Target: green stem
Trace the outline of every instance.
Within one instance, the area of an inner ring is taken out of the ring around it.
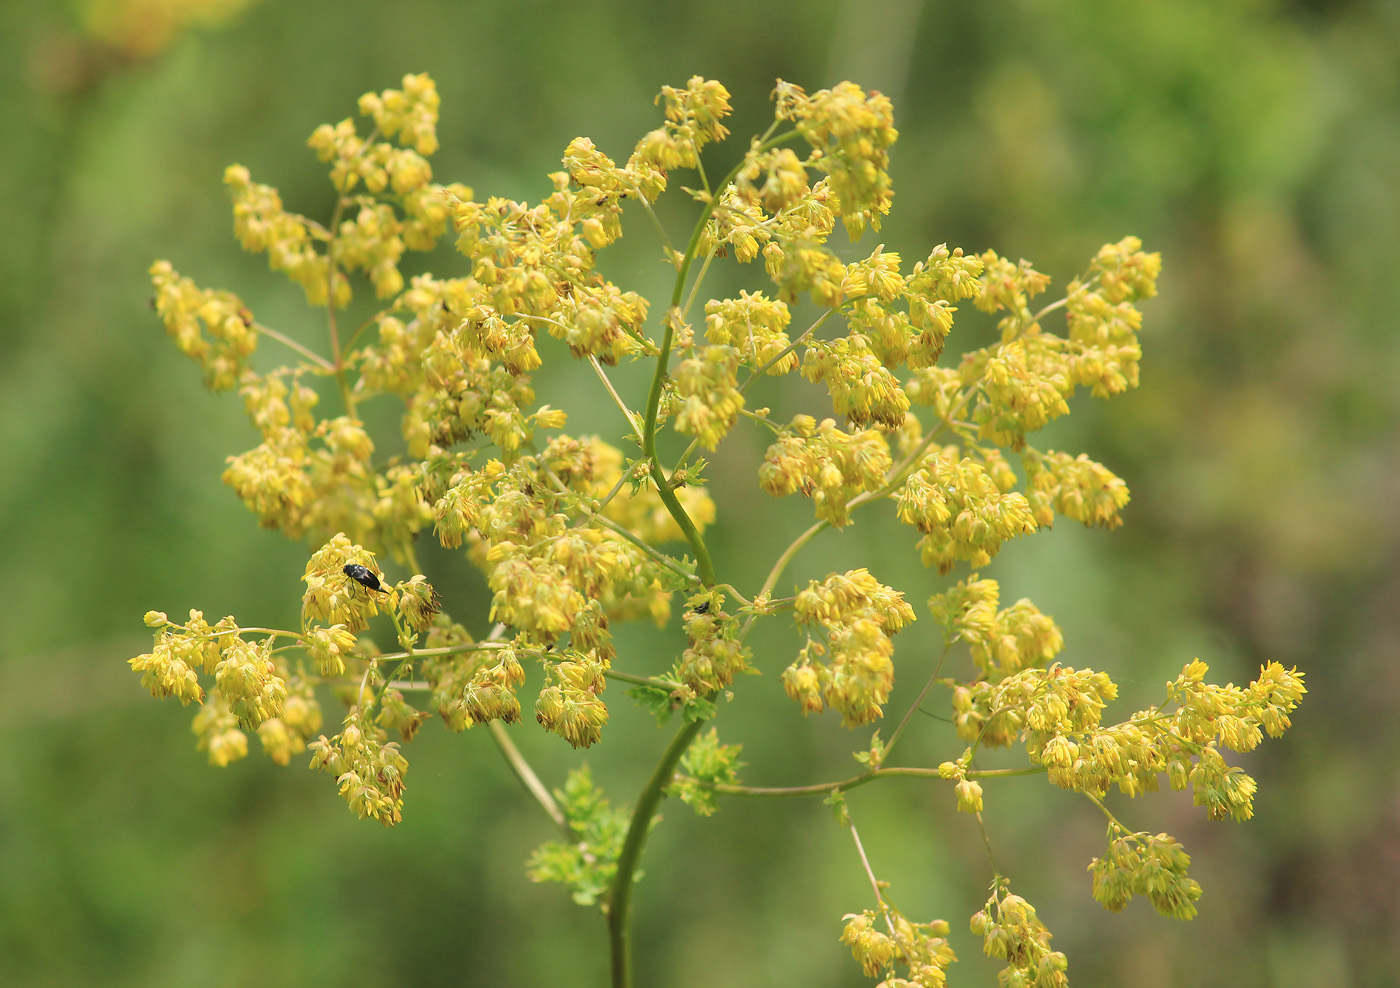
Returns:
[[[336,238],[341,217],[348,200],[342,195],[337,201],[327,232],[326,257],[327,261],[327,303],[329,335],[332,353],[332,365],[337,381],[346,415],[353,419],[356,415],[355,400],[345,372],[344,354],[340,343],[337,325],[335,297],[336,262],[335,257]]]
[[[884,758],[888,756],[900,739],[915,713],[920,707],[937,680],[942,667],[951,647],[951,641],[945,647],[930,677],[919,694],[898,725],[885,746]]]
[[[662,688],[674,691],[685,688],[685,684],[655,677],[649,677],[636,675],[609,668],[603,671],[606,678],[639,685]]]
[[[616,405],[622,412],[628,423],[640,438],[641,430],[634,413],[627,406],[605,372],[596,356],[590,355],[588,360]]]
[[[873,871],[855,826],[847,813],[846,822],[856,846],[863,868],[875,894],[876,900],[890,933],[897,936],[879,881]]]
[[[254,323],[252,327],[254,331],[282,343],[323,369],[332,372],[336,369],[334,365],[323,357],[291,338],[269,327]]]
[[[646,408],[643,446],[660,497],[684,534],[696,556],[698,572],[702,582],[707,588],[715,583],[714,571],[708,550],[697,529],[671,488],[657,452],[656,439],[659,407],[667,374],[669,357],[673,344],[675,327],[683,317],[681,306],[689,271],[705,228],[722,192],[733,181],[748,160],[746,156],[738,162],[717,186],[718,192],[709,194],[694,228],[675,281],[670,307],[663,319],[663,336]],[[783,136],[761,145],[762,149],[787,138]]]
[[[617,871],[607,903],[607,911],[613,988],[632,988],[630,924],[633,888],[638,864],[657,808],[683,754],[702,728],[703,720],[687,724],[679,731],[663,754],[641,794],[634,809],[625,841],[617,863]]]
[[[563,813],[551,795],[514,744],[504,726],[497,720],[490,720],[487,726],[493,738],[512,770],[519,780],[537,801],[558,827],[564,832],[566,839],[573,840],[574,836]]]
[[[873,770],[841,781],[793,787],[754,787],[713,782],[695,779],[697,786],[722,795],[764,798],[797,798],[826,795],[836,792],[845,792],[881,778],[900,777],[925,778],[942,778],[937,768],[911,767],[890,767]],[[967,778],[991,778],[1035,775],[1046,772],[1044,765],[1017,769],[972,770],[966,773]]]

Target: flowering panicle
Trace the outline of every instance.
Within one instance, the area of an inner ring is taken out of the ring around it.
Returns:
[[[281,717],[287,694],[286,682],[278,673],[271,657],[271,638],[256,644],[236,638],[221,650],[221,658],[214,671],[215,686],[242,728],[254,729],[268,719]]]
[[[157,628],[153,651],[128,660],[129,667],[142,674],[141,684],[157,699],[174,696],[185,706],[192,701],[203,703],[205,695],[198,679],[198,672],[213,673],[221,655],[220,639],[230,639],[238,633],[233,617],[225,617],[213,628],[205,622],[201,611],[191,609],[189,623],[184,626],[170,623],[163,612],[149,611],[144,618],[148,626]]]
[[[769,448],[759,472],[760,486],[769,494],[779,497],[799,492],[814,501],[816,517],[839,527],[850,523],[849,502],[858,493],[878,490],[883,484],[892,465],[888,443],[881,434],[871,429],[849,434],[840,430],[833,419],[825,419],[819,425],[811,416],[798,415]]]
[[[786,331],[790,321],[790,310],[783,301],[769,299],[761,292],[751,293],[741,290],[739,299],[713,300],[706,303],[705,336],[710,343],[733,346],[738,352],[740,361],[755,370],[765,369],[765,374],[776,375],[786,373],[796,368],[798,362],[796,354],[789,349],[790,341]]]
[[[974,380],[981,391],[971,417],[979,427],[978,437],[1019,450],[1024,445],[1026,433],[1038,430],[1054,419],[1070,412],[1065,398],[1073,389],[1061,362],[1055,359],[1050,337],[1037,334],[1013,340],[995,350],[967,356],[961,369],[965,381]]]
[[[1092,896],[1111,912],[1120,912],[1133,896],[1147,896],[1159,914],[1185,920],[1193,918],[1197,911],[1195,903],[1202,891],[1199,884],[1185,875],[1191,859],[1178,841],[1166,834],[1128,833],[1112,823],[1109,829],[1109,844],[1105,857],[1093,859],[1088,869],[1092,873]]]
[[[1046,527],[1051,526],[1056,513],[1088,525],[1115,528],[1122,524],[1119,512],[1129,501],[1129,492],[1125,483],[1105,467],[1082,454],[1074,457],[1067,453],[1046,452],[1042,453],[1028,447],[1022,452],[1021,462],[1027,478],[1027,496],[1037,523]]]
[[[695,76],[689,80],[685,89],[665,85],[656,101],[665,101],[665,125],[645,135],[637,145],[631,164],[646,163],[663,172],[676,168],[696,168],[699,164],[699,152],[707,143],[725,139],[729,130],[719,122],[730,113],[729,93],[721,83]]]
[[[248,372],[249,360],[256,349],[258,338],[252,314],[237,296],[230,292],[199,289],[191,279],[180,277],[167,261],[156,261],[149,270],[154,290],[153,305],[179,350],[202,365],[206,384],[211,390],[222,391],[235,387]]]
[[[1043,666],[1062,650],[1064,643],[1062,633],[1051,617],[1044,614],[1028,599],[1022,598],[1009,608],[998,610],[999,586],[996,580],[980,579],[974,573],[968,580],[962,581],[949,590],[930,598],[929,607],[936,621],[944,626],[949,641],[965,641],[969,646],[971,656],[982,678],[994,683],[1025,669]]]
[[[603,673],[608,666],[594,654],[567,651],[568,658],[563,661],[546,664],[546,687],[540,691],[535,707],[536,719],[547,730],[563,738],[576,748],[590,746],[598,740],[608,720],[607,708],[599,696],[606,684]]]
[[[990,250],[983,253],[980,258],[982,262],[981,289],[973,298],[976,307],[988,313],[1009,309],[1009,314],[999,324],[1005,343],[1019,333],[1033,329],[1034,322],[1029,306],[1029,299],[1045,291],[1050,282],[1049,276],[1035,270],[1024,259],[1015,264]]]
[[[338,533],[309,559],[302,579],[306,586],[302,601],[302,621],[304,626],[323,625],[339,625],[352,635],[368,628],[370,619],[377,614],[384,595],[375,593],[350,577],[343,569],[348,564],[362,565],[374,572],[373,553],[351,542],[345,535]]]
[[[744,406],[744,399],[738,388],[737,374],[740,361],[740,352],[736,347],[724,345],[697,347],[694,355],[681,361],[675,369],[673,380],[681,403],[674,420],[678,432],[696,436],[704,448],[713,450],[728,433]]]
[[[349,710],[342,732],[329,740],[323,735],[309,745],[312,751],[311,767],[325,771],[336,778],[340,794],[360,819],[372,818],[389,828],[401,821],[407,761],[401,753],[397,742],[386,742],[387,733],[370,719],[367,712],[356,705]]]
[[[901,426],[911,404],[896,378],[871,349],[869,340],[858,332],[848,337],[833,341],[812,341],[805,351],[801,373],[806,379],[826,385],[832,397],[834,410],[858,427],[878,422],[890,428]]]
[[[840,215],[852,239],[857,239],[868,225],[878,230],[881,216],[889,212],[893,196],[892,185],[888,171],[888,150],[899,134],[893,126],[893,108],[888,98],[875,90],[868,94],[850,81],[809,95],[799,86],[779,81],[774,93],[778,119],[793,120],[800,135],[816,150],[814,166],[828,174],[833,191],[841,203]]]
[[[309,740],[321,729],[323,717],[311,683],[299,675],[287,676],[284,669],[279,669],[287,682],[287,692],[281,716],[265,720],[258,727],[258,735],[264,751],[276,764],[284,766],[290,764],[291,757],[305,750]]]
[[[925,533],[918,544],[925,566],[936,566],[941,574],[950,571],[958,560],[968,560],[973,567],[984,566],[998,553],[1005,540],[1036,531],[1036,524],[1026,497],[1018,492],[1003,493],[987,467],[966,456],[958,459],[947,450],[932,450],[899,488],[896,500],[898,518]]]
[[[721,793],[772,794],[738,785],[739,749],[698,728],[753,660],[745,644],[753,619],[790,610],[805,639],[780,683],[805,714],[834,708],[850,728],[882,719],[895,680],[893,636],[916,616],[902,594],[860,567],[809,582],[788,599],[771,595],[790,557],[825,526],[849,526],[854,507],[889,498],[928,567],[985,566],[1008,541],[1064,518],[1113,529],[1129,499],[1124,481],[1086,456],[1032,448],[1026,438],[1067,412],[1077,391],[1112,397],[1139,383],[1141,300],[1155,294],[1161,259],[1132,236],[1103,247],[1057,300],[1033,309],[1050,280],[1026,262],[939,245],[909,270],[882,244],[862,258],[830,245],[838,217],[852,239],[879,223],[892,204],[888,151],[897,137],[889,99],[848,82],[813,93],[778,81],[774,126],[750,144],[726,179],[689,192],[701,216],[685,250],[663,249],[680,280],[658,331],[648,336],[649,301],[602,276],[597,255],[621,237],[624,206],[657,199],[674,168],[700,168],[703,148],[728,136],[729,92],[701,76],[661,91],[665,117],[621,165],[583,136],[570,141],[540,200],[474,199],[470,188],[432,182],[439,95],[427,75],[408,75],[400,87],[360,98],[368,136],[349,119],[317,128],[308,143],[328,169],[336,204],[325,223],[298,214],[239,164],[225,171],[237,238],[322,308],[329,351],[256,321],[235,294],[200,288],[164,261],[152,265],[153,305],[179,350],[200,363],[211,390],[238,390],[259,445],[228,459],[224,480],[265,526],[311,542],[298,628],[287,631],[147,613],[153,648],[128,662],[151,695],[201,704],[192,729],[213,765],[243,758],[252,732],[279,765],[310,749],[311,766],[329,772],[354,813],[391,827],[402,818],[407,743],[435,715],[451,730],[520,720],[529,663],[544,677],[533,704],[537,723],[579,749],[598,742],[610,716],[602,691],[616,677],[663,720],[680,710],[687,723],[628,819],[578,770],[552,800],[531,786],[571,839],[543,844],[530,859],[531,878],[565,882],[585,905],[608,895],[609,918],[625,924],[640,837],[666,792],[709,814]],[[1248,819],[1256,782],[1224,759],[1284,732],[1305,690],[1302,674],[1270,662],[1248,686],[1208,684],[1199,659],[1168,685],[1165,701],[1113,724],[1103,714],[1118,690],[1107,673],[1058,663],[1065,641],[1054,620],[1025,598],[1002,608],[998,582],[973,574],[927,600],[946,644],[917,701],[946,686],[963,753],[930,771],[952,787],[960,813],[981,815],[988,772],[973,764],[981,748],[1022,745],[1031,771],[1099,803],[1113,786],[1131,797],[1167,781],[1216,819]],[[720,579],[703,538],[717,511],[692,447],[714,450],[747,417],[775,430],[757,477],[769,495],[810,497],[817,522],[785,552],[752,602]],[[906,921],[870,871],[880,908],[846,916],[842,942],[885,988],[942,988],[953,957],[946,924]],[[1091,864],[1094,896],[1112,911],[1143,894],[1163,913],[1189,919],[1200,891],[1174,838],[1128,831],[1111,816],[1108,850]],[[972,925],[1009,986],[1061,987],[1067,966],[1035,912],[1000,875]],[[562,348],[591,366],[632,431],[621,445],[565,434],[566,412],[537,401],[531,375]],[[424,575],[391,582],[376,561],[389,556],[411,571],[424,530],[484,573],[495,630],[482,641],[452,619]],[[646,677],[615,668],[617,621],[669,619],[680,600],[685,646]],[[744,401],[750,384],[795,371],[826,389],[832,418],[797,413],[784,428]],[[714,258],[761,263],[774,288],[706,302],[703,336],[686,317]],[[884,754],[919,723],[910,709],[887,741],[873,738],[857,779],[777,791],[828,794],[848,824],[841,793],[882,775]],[[961,303],[997,319],[998,337],[939,366]],[[465,262],[455,278],[402,274],[407,253],[432,249],[450,227]],[[629,406],[630,380],[611,381],[607,368],[645,357],[658,360],[644,406]],[[361,277],[382,305],[356,328],[336,322]],[[656,428],[665,424],[697,440],[675,465],[659,460]],[[261,336],[291,349],[301,362],[259,371],[250,362]],[[342,732],[324,737],[318,686],[344,706]],[[805,296],[821,311],[809,329],[790,336],[791,304]],[[367,632],[381,614],[399,651],[381,652]],[[942,673],[957,643],[966,644],[966,679]],[[363,414],[361,404],[388,396],[397,412]],[[370,431],[397,413],[399,436]],[[1063,335],[1041,322],[1063,308]],[[658,548],[679,541],[688,558]]]
[[[725,595],[713,590],[707,593],[694,596],[688,601],[684,622],[688,643],[677,667],[681,680],[699,695],[710,695],[728,687],[737,674],[749,671],[749,650],[742,645],[739,620],[722,610]]]
[[[521,708],[515,691],[526,679],[516,646],[507,646],[499,649],[467,652],[425,659],[424,674],[432,688],[432,699],[445,724],[452,730],[457,731],[494,720],[510,723],[518,722]],[[452,641],[461,642],[466,637],[464,631],[458,636],[439,639],[445,643]],[[434,644],[430,636],[429,647],[444,647]]]
[[[830,660],[824,663],[819,657],[827,650],[811,642],[781,677],[786,691],[807,712],[819,712],[827,705],[841,713],[844,725],[852,728],[879,718],[894,681],[892,635],[914,619],[914,611],[899,592],[878,583],[864,568],[830,576],[821,583],[814,581],[795,598],[794,613],[797,623],[824,630],[830,649]]]
[[[245,757],[248,751],[248,739],[246,733],[238,727],[238,719],[230,710],[227,703],[221,695],[211,691],[192,723],[192,731],[198,736],[197,749],[208,753],[209,764],[218,767],[224,767]]]
[[[983,938],[983,949],[987,956],[1005,960],[1007,967],[999,977],[1000,984],[1032,986],[1036,988],[1064,988],[1068,985],[1067,972],[1068,960],[1062,952],[1050,950],[1049,944],[1052,935],[1037,915],[1034,907],[1023,898],[1010,892],[1004,880],[999,878],[993,887],[993,893],[983,908],[970,919],[971,932]]]
[[[957,958],[947,939],[950,929],[947,921],[937,920],[926,923],[911,923],[892,904],[882,900],[880,911],[870,910],[842,916],[845,925],[840,940],[851,948],[853,956],[868,977],[885,976],[880,988],[943,988],[947,983],[947,969]],[[906,967],[907,978],[895,976],[895,964]],[[883,921],[886,932],[878,929]]]

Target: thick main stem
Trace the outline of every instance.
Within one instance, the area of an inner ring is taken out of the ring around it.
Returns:
[[[631,988],[631,904],[636,872],[656,810],[682,756],[703,726],[702,720],[686,724],[672,740],[640,795],[634,809],[625,841],[618,860],[617,872],[608,901],[607,918],[609,934],[613,988]]]

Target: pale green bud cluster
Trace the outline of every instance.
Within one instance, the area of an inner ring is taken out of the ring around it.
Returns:
[[[712,729],[699,735],[681,758],[682,775],[668,787],[667,794],[678,797],[700,815],[709,816],[716,812],[718,807],[713,786],[737,783],[738,771],[746,764],[738,759],[743,746],[737,744],[728,745],[720,743],[716,729]]]
[[[553,791],[572,839],[568,841],[546,841],[533,852],[527,863],[527,874],[535,882],[554,881],[571,887],[574,901],[581,905],[592,905],[608,892],[617,870],[617,861],[626,835],[628,820],[625,808],[613,808],[592,780],[589,768],[585,765],[569,771],[564,787]]]

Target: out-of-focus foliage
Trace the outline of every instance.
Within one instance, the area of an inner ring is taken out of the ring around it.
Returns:
[[[1101,242],[1130,229],[1170,259],[1153,313],[1140,389],[1076,416],[1054,440],[1112,464],[1135,494],[1113,536],[1062,528],[990,567],[1008,594],[1030,596],[1064,628],[1068,648],[1147,696],[1197,653],[1237,682],[1271,659],[1307,671],[1311,696],[1289,739],[1245,759],[1262,784],[1256,821],[1222,830],[1163,793],[1148,811],[1193,851],[1192,873],[1208,887],[1191,926],[1162,924],[1146,901],[1105,923],[1082,864],[1102,849],[1092,806],[1052,805],[1030,780],[1002,846],[1063,846],[1064,854],[1006,862],[1074,962],[1073,984],[1384,984],[1399,953],[1395,709],[1400,696],[1400,457],[1396,457],[1400,354],[1400,11],[1393,3],[1123,2],[1112,4],[461,4],[407,0],[396,4],[255,4],[215,27],[189,26],[159,45],[111,45],[78,5],[9,4],[0,9],[0,95],[6,235],[0,242],[0,548],[9,577],[0,600],[0,729],[12,757],[0,762],[0,980],[7,984],[240,985],[277,973],[303,985],[602,981],[605,962],[592,919],[550,888],[523,882],[520,864],[546,829],[481,737],[444,743],[441,730],[418,738],[416,812],[391,834],[356,825],[311,776],[253,762],[211,773],[177,707],[155,716],[118,660],[147,646],[131,617],[154,605],[256,614],[295,593],[303,551],[257,530],[235,496],[219,484],[220,452],[250,442],[239,409],[204,395],[146,309],[145,265],[178,246],[183,268],[203,283],[235,286],[269,323],[303,305],[233,247],[218,176],[240,159],[305,213],[325,212],[319,165],[298,147],[312,124],[342,114],[347,95],[384,88],[409,71],[431,71],[445,95],[439,170],[492,193],[529,198],[575,133],[619,154],[655,115],[648,94],[692,72],[726,80],[739,107],[759,107],[778,76],[814,89],[848,77],[894,98],[901,137],[891,163],[900,202],[878,235],[893,251],[934,242],[990,244],[1066,277]],[[638,980],[672,984],[862,984],[830,921],[861,896],[863,878],[818,805],[725,803],[750,836],[740,847],[717,841],[719,829],[670,805],[638,894],[638,938],[686,929]],[[911,915],[969,915],[985,870],[976,830],[919,788],[851,793],[871,856],[899,845],[901,902]],[[839,727],[794,721],[793,733],[745,742],[746,779],[809,782]],[[759,501],[745,525],[721,519],[711,550],[737,562],[768,558],[804,524]],[[825,536],[800,578],[876,554],[883,573],[922,571],[909,537],[892,518],[871,549]],[[660,738],[648,715],[619,708],[614,739],[637,754],[591,765],[606,791],[634,792]],[[617,258],[609,278],[650,294],[666,271],[650,253]],[[724,716],[758,722],[787,702],[775,680]],[[519,744],[561,786],[566,772],[554,749],[522,734]],[[958,978],[987,984],[995,969],[970,949]],[[467,583],[438,588],[463,600],[490,595]],[[712,464],[712,485],[752,461]]]

